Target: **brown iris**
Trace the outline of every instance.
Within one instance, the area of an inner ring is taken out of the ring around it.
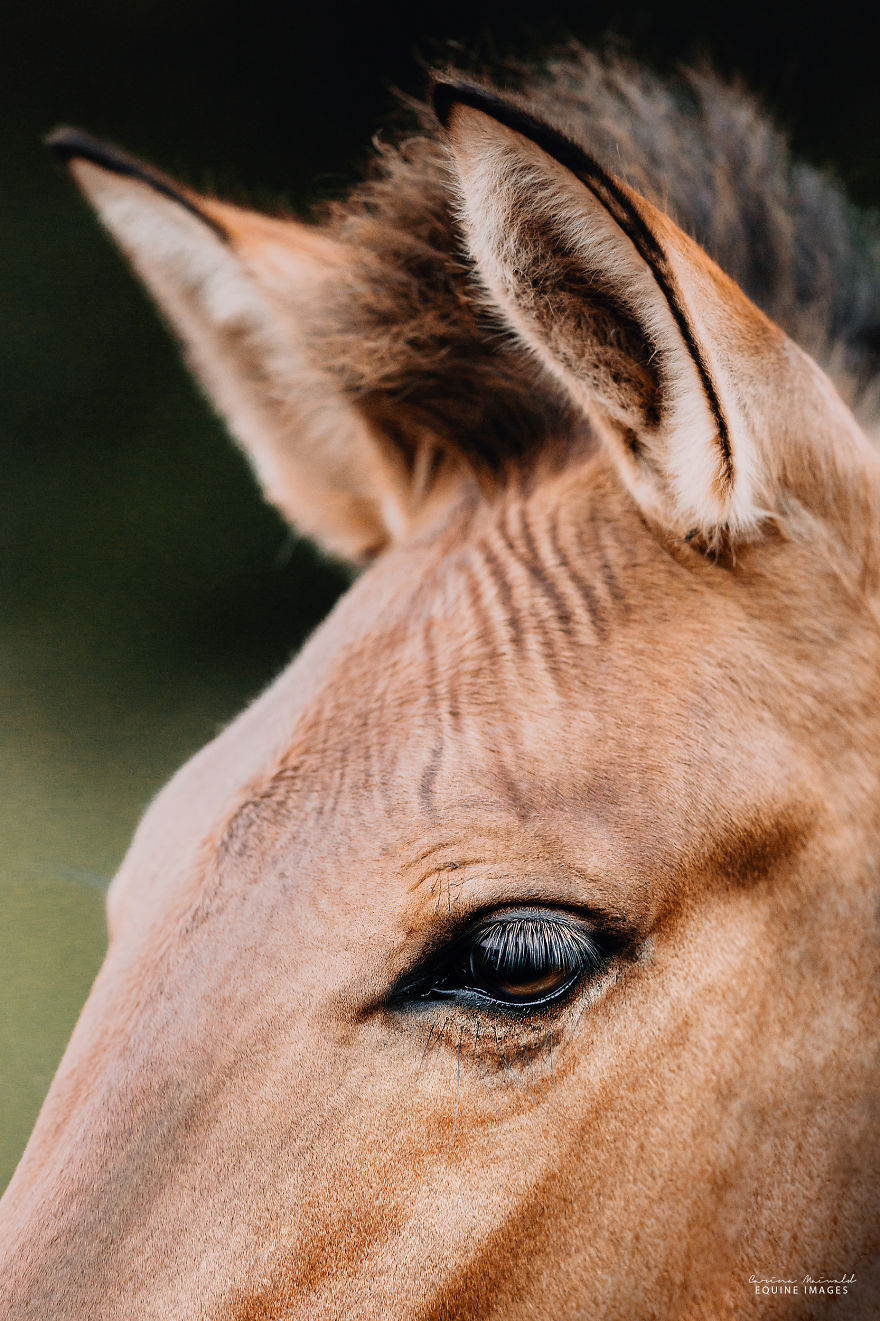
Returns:
[[[470,972],[476,986],[505,999],[542,998],[558,990],[571,977],[572,969],[567,966],[533,968],[517,966],[508,970],[503,966],[496,966],[495,961],[487,957],[481,948],[472,953],[470,961]]]

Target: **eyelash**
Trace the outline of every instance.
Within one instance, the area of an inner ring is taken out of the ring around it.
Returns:
[[[603,971],[618,943],[589,925],[585,919],[546,910],[516,910],[505,913],[495,913],[474,925],[399,983],[391,998],[397,1003],[446,1001],[486,1011],[522,1014],[548,1009],[564,999],[588,977]],[[474,963],[482,961],[484,976],[504,976],[508,982],[532,970],[540,982],[542,971],[560,970],[562,980],[545,994],[494,996],[477,984],[480,974]]]

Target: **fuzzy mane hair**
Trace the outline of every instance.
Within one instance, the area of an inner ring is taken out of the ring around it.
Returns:
[[[757,304],[822,364],[865,425],[876,424],[875,387],[880,366],[880,233],[872,217],[858,211],[833,181],[812,167],[793,161],[785,139],[746,90],[707,71],[683,71],[676,80],[666,80],[619,55],[599,56],[575,44],[535,68],[517,69],[514,87],[500,90],[582,145],[610,171],[625,179],[690,233]],[[551,435],[559,437],[573,426],[568,403],[537,362],[515,343],[485,303],[457,229],[447,152],[430,111],[414,105],[415,126],[395,144],[380,143],[368,177],[345,198],[324,208],[324,225],[357,254],[349,270],[335,281],[319,312],[308,308],[309,333],[315,353],[348,398],[410,454],[424,441],[458,453],[478,468],[496,469]]]

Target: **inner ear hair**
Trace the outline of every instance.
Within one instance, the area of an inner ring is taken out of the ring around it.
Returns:
[[[431,95],[433,108],[442,126],[450,131],[456,106],[466,106],[486,114],[503,126],[533,143],[588,188],[631,242],[654,276],[697,372],[717,429],[717,444],[722,465],[722,484],[732,488],[734,477],[733,451],[728,420],[713,378],[689,318],[666,253],[659,239],[638,209],[634,196],[578,144],[556,129],[537,119],[514,102],[465,80],[437,75],[432,82]]]
[[[629,434],[658,427],[662,416],[662,385],[658,368],[657,348],[647,327],[608,279],[585,270],[580,254],[575,251],[564,232],[549,237],[547,224],[528,213],[526,207],[516,221],[516,240],[529,255],[529,281],[519,290],[519,298],[556,359],[574,376],[587,383],[625,435],[625,442],[638,449]]]

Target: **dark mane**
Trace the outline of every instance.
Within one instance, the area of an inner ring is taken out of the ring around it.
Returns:
[[[597,160],[668,212],[738,282],[754,301],[827,369],[864,421],[870,420],[872,393],[880,365],[880,234],[872,218],[858,211],[829,177],[792,159],[784,137],[748,93],[707,71],[687,71],[671,82],[619,56],[600,57],[573,44],[564,55],[519,73],[513,95],[528,109],[584,145]],[[564,434],[568,425],[567,404],[534,361],[514,345],[484,304],[454,223],[443,138],[427,108],[416,107],[416,129],[395,144],[381,144],[367,180],[328,208],[327,225],[360,255],[311,327],[316,351],[363,410],[409,446],[429,435],[492,468],[550,434]]]

